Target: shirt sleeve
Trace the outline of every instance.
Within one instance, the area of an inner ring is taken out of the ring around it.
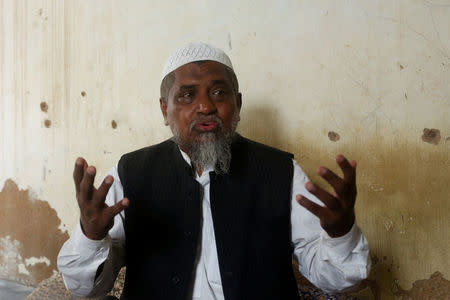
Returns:
[[[292,241],[294,245],[294,257],[299,263],[299,271],[312,283],[319,288],[326,292],[331,293],[346,291],[358,285],[361,280],[367,278],[371,265],[368,243],[366,239],[357,225],[356,222],[348,233],[340,237],[332,238],[321,228],[319,219],[307,210],[296,201],[296,195],[301,194],[310,200],[323,206],[324,204],[317,198],[306,190],[305,185],[309,180],[306,175],[294,159],[294,171],[292,193],[291,223],[292,227]]]
[[[58,268],[62,275],[66,287],[75,297],[93,297],[106,294],[111,290],[118,273],[125,262],[125,253],[124,249],[125,237],[123,222],[125,216],[123,211],[114,217],[114,224],[105,238],[101,240],[92,240],[86,237],[82,231],[80,224],[78,223],[70,238],[64,244],[59,253],[57,261]],[[114,177],[114,181],[106,197],[105,203],[110,206],[115,204],[123,198],[123,188],[120,181],[117,170],[117,165],[107,174]],[[98,268],[103,264],[102,272],[96,275]]]

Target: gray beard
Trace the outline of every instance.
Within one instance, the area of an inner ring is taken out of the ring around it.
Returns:
[[[233,121],[231,132],[223,132],[221,120],[217,118],[219,127],[217,132],[206,132],[201,134],[201,142],[194,142],[186,144],[185,142],[181,140],[178,129],[171,124],[170,126],[174,137],[172,138],[180,147],[187,150],[192,164],[196,170],[204,170],[208,167],[213,167],[216,174],[228,174],[231,162],[231,145],[236,135],[235,130],[239,120],[237,115]],[[193,130],[194,124],[191,125],[191,130]]]
[[[226,174],[229,172],[231,160],[231,148],[232,136],[230,135],[229,137],[225,136],[215,139],[215,133],[203,133],[206,135],[211,135],[213,138],[208,138],[205,142],[199,143],[194,143],[191,147],[190,151],[191,155],[191,160],[194,166],[203,170],[209,166],[214,166],[214,171],[218,174]]]

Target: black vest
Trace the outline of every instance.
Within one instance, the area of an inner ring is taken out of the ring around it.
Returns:
[[[292,247],[290,227],[290,212],[293,169],[292,155],[238,136],[232,146],[232,160],[229,174],[217,175],[211,171],[210,198],[223,292],[226,300],[290,300],[299,298],[292,267]],[[159,300],[187,300],[195,273],[195,262],[201,229],[202,199],[201,186],[194,178],[192,170],[183,158],[176,144],[171,139],[162,143],[126,154],[120,159],[118,167],[120,180],[124,188],[124,195],[130,199],[130,206],[125,210],[126,258],[126,276],[123,299],[132,300],[144,299]]]

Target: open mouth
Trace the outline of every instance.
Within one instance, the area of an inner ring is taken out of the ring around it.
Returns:
[[[212,121],[207,121],[209,122],[200,122],[196,124],[196,128],[200,130],[201,131],[211,131],[216,129],[217,125],[217,123]]]

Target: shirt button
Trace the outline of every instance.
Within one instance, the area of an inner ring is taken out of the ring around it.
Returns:
[[[175,286],[176,285],[182,280],[177,276],[174,276],[173,278],[172,276],[172,282]]]

